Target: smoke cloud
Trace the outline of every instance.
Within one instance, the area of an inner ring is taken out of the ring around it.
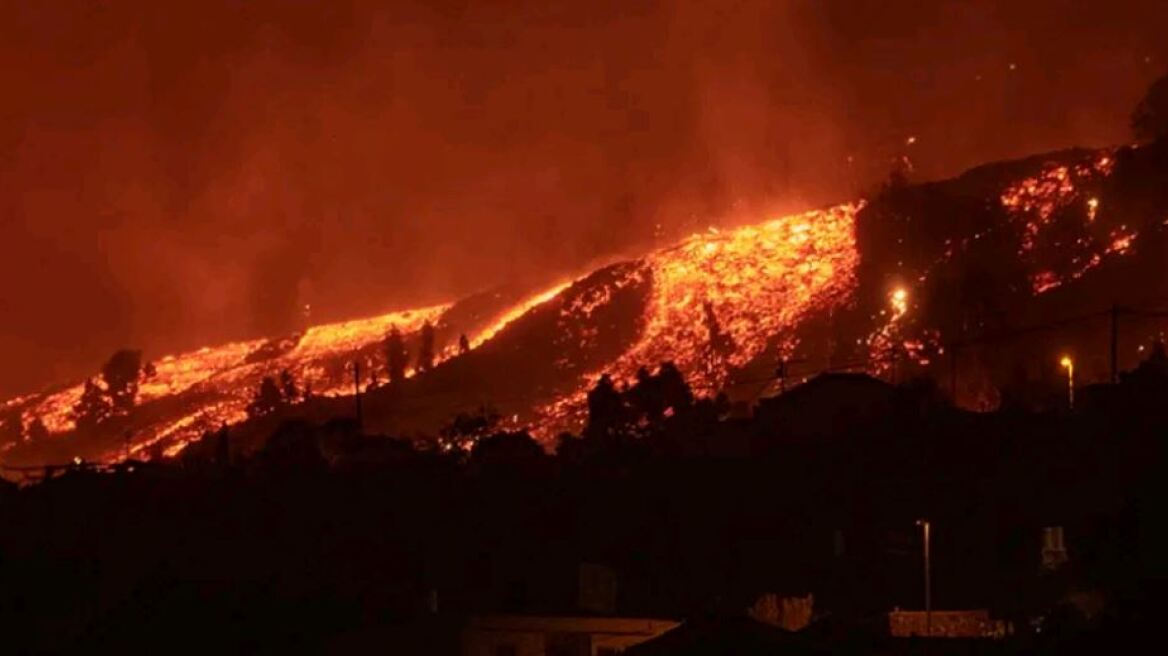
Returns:
[[[143,347],[149,359],[177,349],[290,330],[305,303],[321,321],[448,299],[502,281],[539,282],[706,227],[852,196],[879,180],[894,155],[909,154],[919,179],[947,175],[983,161],[1073,145],[1102,145],[1127,139],[1127,114],[1149,82],[1168,67],[1168,5],[1158,2],[1098,3],[1064,0],[929,3],[877,0],[705,3],[669,2],[231,2],[211,0],[7,3],[0,3],[0,200],[0,327],[0,395],[91,372],[118,346]]]

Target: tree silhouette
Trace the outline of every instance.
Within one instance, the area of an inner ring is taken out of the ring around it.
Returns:
[[[1158,340],[1154,344],[1148,357],[1139,363],[1135,369],[1130,372],[1125,372],[1123,378],[1135,382],[1152,383],[1161,385],[1168,380],[1168,353],[1163,342]]]
[[[433,325],[427,320],[421,329],[420,342],[416,366],[417,372],[423,372],[428,371],[433,368],[435,339],[435,333]]]
[[[647,367],[641,367],[636,374],[636,381],[624,394],[628,408],[635,421],[641,424],[657,423],[664,416],[666,405],[660,378],[650,373]]]
[[[637,373],[637,381],[624,395],[633,420],[638,426],[641,436],[658,431],[663,428],[662,422],[665,418],[689,411],[694,401],[692,392],[684,377],[672,362],[664,362],[655,374],[650,374],[647,368],[642,367]]]
[[[708,366],[711,374],[715,369],[717,364],[721,362],[733,352],[735,348],[732,338],[722,330],[711,303],[707,301],[703,303],[704,323],[709,335],[708,350]]]
[[[460,354],[464,354],[470,351],[470,346],[469,341],[465,333],[462,333],[460,336],[458,345]]]
[[[692,390],[682,374],[673,362],[664,362],[660,366],[656,375],[659,391],[665,411],[670,411],[674,413],[678,413],[688,409],[693,405],[694,401]]]
[[[289,404],[294,403],[299,400],[301,395],[300,391],[297,387],[295,379],[288,369],[284,369],[280,373],[279,381],[281,394],[285,403]]]
[[[214,434],[215,444],[215,457],[216,463],[221,467],[227,467],[231,465],[230,454],[230,437],[227,425],[223,424],[219,430]]]
[[[255,456],[256,462],[264,469],[287,472],[291,471],[304,472],[320,471],[327,468],[327,462],[321,453],[318,433],[312,425],[303,420],[291,420],[283,423],[279,426]]]
[[[284,396],[275,378],[266,375],[262,380],[256,393],[246,410],[249,418],[261,417],[272,413],[286,405]]]
[[[1164,75],[1155,81],[1149,88],[1144,97],[1134,110],[1131,120],[1131,126],[1133,134],[1137,140],[1144,142],[1153,141],[1168,136],[1168,75]]]
[[[50,434],[41,417],[35,417],[28,425],[26,431],[26,438],[30,441],[40,441],[48,438]]]
[[[467,452],[480,440],[494,433],[498,426],[501,417],[493,408],[483,405],[473,412],[460,412],[439,430],[440,444],[443,450]]]
[[[584,432],[585,438],[609,438],[616,437],[622,434],[628,423],[629,413],[621,394],[616,388],[609,374],[602,374],[596,385],[587,395],[588,419]]]
[[[537,441],[525,432],[498,432],[477,440],[471,450],[469,461],[472,466],[501,467],[523,466],[538,463],[546,459],[546,454]]]
[[[385,347],[389,384],[394,386],[404,380],[408,357],[401,332],[395,325],[387,335],[384,343]]]
[[[82,393],[78,401],[72,408],[72,417],[78,429],[82,431],[90,431],[106,420],[112,413],[113,409],[111,403],[104,390],[92,379],[88,379],[84,384]]]
[[[123,349],[114,353],[102,368],[101,375],[106,387],[106,393],[109,398],[112,411],[118,414],[128,413],[134,406],[139,387],[139,380],[142,373],[142,352],[135,350]]]

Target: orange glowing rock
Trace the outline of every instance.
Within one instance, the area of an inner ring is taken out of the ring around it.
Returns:
[[[643,327],[638,340],[604,370],[619,384],[630,384],[639,368],[671,360],[698,391],[711,392],[724,384],[732,369],[743,366],[761,354],[774,339],[785,343],[787,349],[794,348],[794,332],[802,319],[815,312],[840,305],[854,292],[857,257],[854,220],[863,203],[855,203],[778,218],[759,224],[695,235],[676,246],[648,255],[639,274],[648,276],[652,286],[641,322]],[[587,389],[601,372],[584,376],[578,389],[535,410],[536,424],[565,425],[582,416]],[[711,347],[711,321],[730,347],[720,352]],[[587,305],[567,309],[567,312],[589,312]]]

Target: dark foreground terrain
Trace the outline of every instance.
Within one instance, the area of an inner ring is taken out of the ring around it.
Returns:
[[[922,606],[920,517],[931,520],[934,608],[984,608],[1014,628],[1006,640],[972,643],[977,651],[1113,652],[1159,618],[1164,588],[1165,439],[1168,433],[1168,357],[1159,349],[1119,383],[1081,389],[1074,409],[1033,410],[1018,403],[984,415],[957,410],[931,383],[915,381],[895,386],[857,374],[825,375],[760,404],[752,416],[734,418],[719,401],[697,400],[668,365],[625,391],[599,384],[589,397],[590,421],[581,436],[562,435],[556,455],[547,455],[527,434],[499,431],[490,412],[458,417],[433,440],[421,443],[363,433],[352,420],[284,423],[250,458],[233,456],[230,431],[208,435],[179,461],[129,463],[102,472],[80,465],[4,491],[0,504],[0,604],[5,652],[177,651],[454,653],[468,617],[485,614],[578,615],[580,564],[603,566],[617,582],[610,615],[700,621],[738,617],[762,595],[814,596],[814,616],[799,635],[808,649],[864,653],[915,650],[912,641],[888,639],[887,611]],[[1042,529],[1063,527],[1067,562],[1044,568]]]

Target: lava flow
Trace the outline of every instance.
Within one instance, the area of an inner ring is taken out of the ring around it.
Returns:
[[[242,341],[155,360],[142,381],[129,425],[134,435],[128,452],[174,454],[205,431],[246,419],[247,406],[262,378],[286,371],[317,396],[340,396],[352,392],[352,361],[362,362],[375,377],[385,370],[383,338],[394,327],[414,343],[426,322],[439,328],[436,361],[458,360],[466,349],[477,354],[486,343],[505,342],[505,348],[483,350],[484,359],[469,357],[465,368],[474,375],[426,378],[430,399],[450,391],[439,387],[482,377],[484,387],[472,393],[492,403],[500,375],[509,381],[514,399],[506,414],[544,438],[561,428],[577,429],[584,413],[586,393],[600,374],[608,373],[619,386],[633,383],[640,368],[673,362],[699,394],[713,394],[735,383],[738,374],[768,357],[785,358],[814,347],[800,343],[803,328],[838,310],[860,308],[852,334],[859,350],[867,349],[867,371],[879,374],[891,358],[906,357],[922,367],[944,350],[934,319],[916,311],[929,306],[925,284],[939,268],[953,266],[963,257],[1019,257],[1034,296],[1079,278],[1108,257],[1131,252],[1138,231],[1117,223],[1107,204],[1104,183],[1114,170],[1114,151],[1101,151],[1031,166],[1029,177],[1008,177],[976,190],[990,208],[940,236],[938,252],[924,252],[917,270],[893,271],[904,257],[893,232],[871,261],[891,263],[875,276],[894,274],[901,282],[892,288],[865,287],[859,279],[861,256],[857,237],[864,201],[771,219],[757,224],[693,235],[679,244],[509,302],[494,296],[490,309],[471,311],[460,301],[309,328],[301,334],[279,339]],[[5,413],[19,412],[25,427],[38,417],[53,438],[66,438],[74,430],[73,410],[84,388],[80,384],[50,393],[13,399],[0,406]],[[910,213],[913,202],[897,207],[895,197],[874,202],[871,221],[880,221],[881,212]],[[110,461],[126,453],[107,440],[99,457]],[[541,381],[522,386],[530,367],[540,367]],[[433,409],[434,415],[457,410],[457,399]],[[989,241],[1010,252],[976,250]],[[530,317],[529,329],[513,331],[508,328]],[[962,179],[955,179],[955,197],[967,192]],[[872,298],[857,298],[860,288],[876,291]],[[981,240],[992,231],[1006,240]]]
[[[1095,228],[1101,209],[1100,199],[1091,193],[1112,173],[1115,162],[1112,151],[1105,151],[1092,161],[1072,165],[1056,163],[1048,164],[1037,175],[1025,178],[1009,186],[1000,196],[1001,205],[1023,229],[1017,255],[1035,267],[1030,278],[1033,293],[1040,294],[1055,289],[1069,280],[1075,280],[1100,264],[1105,256],[1126,253],[1138,234],[1124,224],[1100,235]],[[1059,235],[1052,238],[1043,239],[1048,235]]]
[[[600,373],[609,373],[618,384],[631,384],[639,368],[669,361],[676,365],[698,391],[706,392],[720,389],[734,369],[747,365],[771,345],[788,354],[795,346],[795,331],[803,317],[845,303],[855,286],[855,268],[858,261],[854,228],[855,216],[863,204],[856,203],[773,219],[761,224],[694,235],[677,246],[651,254],[615,285],[626,284],[629,278],[647,278],[652,288],[641,321],[640,338],[610,365],[581,379],[579,389],[536,410],[537,423],[566,428],[582,415],[586,391]],[[596,302],[566,307],[561,314],[561,323],[582,323]]]
[[[646,262],[652,281],[652,292],[645,312],[642,338],[609,368],[618,381],[630,382],[641,365],[672,360],[699,388],[718,389],[734,368],[743,366],[762,353],[770,341],[779,339],[787,351],[794,347],[793,331],[801,319],[813,311],[825,309],[846,299],[854,286],[857,256],[854,233],[854,218],[861,205],[851,204],[779,218],[757,225],[693,236],[677,247],[651,255]]]

